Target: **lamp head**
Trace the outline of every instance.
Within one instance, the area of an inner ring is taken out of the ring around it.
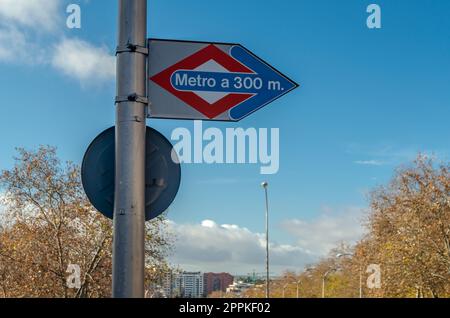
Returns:
[[[268,182],[265,181],[261,183],[261,185],[263,188],[267,188],[268,186]]]

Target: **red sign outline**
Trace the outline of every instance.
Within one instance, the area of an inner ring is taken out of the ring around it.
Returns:
[[[178,98],[210,119],[212,119],[243,102],[254,95],[252,94],[243,94],[231,93],[211,104],[203,99],[193,92],[176,90],[171,83],[171,77],[173,73],[179,70],[193,70],[207,62],[213,60],[222,66],[230,72],[241,73],[254,73],[252,70],[230,56],[213,44],[210,44],[201,50],[177,63],[163,71],[149,78],[151,80]]]

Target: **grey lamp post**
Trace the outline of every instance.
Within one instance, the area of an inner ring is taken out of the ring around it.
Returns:
[[[266,238],[266,298],[270,298],[270,287],[269,266],[269,217],[268,192],[267,190],[268,186],[268,182],[264,181],[261,185],[264,189],[265,193],[265,212]]]
[[[301,283],[301,280],[298,280],[296,283],[296,297],[298,300],[299,296],[299,287]]]
[[[328,270],[324,273],[324,274],[322,278],[322,298],[325,298],[325,289],[326,279],[330,273],[335,271],[337,269],[333,268]]]
[[[362,287],[362,267],[363,266],[359,265],[359,298],[363,298]],[[353,256],[353,254],[347,253],[340,253],[335,256],[338,258],[339,258],[347,256]]]
[[[296,298],[300,298],[299,295],[299,290],[300,286],[302,283],[301,279],[298,279],[296,283]],[[315,268],[311,267],[307,267],[304,272],[304,274],[305,272],[308,277],[310,274],[310,272]]]

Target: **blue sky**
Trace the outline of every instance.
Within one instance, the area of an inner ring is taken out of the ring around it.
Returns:
[[[282,261],[272,260],[278,268],[297,267],[324,253],[335,241],[357,239],[361,232],[359,221],[367,204],[366,197],[368,189],[387,182],[398,165],[412,160],[417,152],[433,153],[443,160],[448,160],[450,127],[450,21],[448,17],[450,3],[446,1],[361,1],[306,0],[302,1],[249,0],[209,1],[149,0],[149,37],[241,43],[300,84],[300,88],[238,123],[205,123],[204,127],[280,128],[280,172],[274,176],[261,176],[258,165],[184,165],[180,192],[169,212],[169,218],[180,237],[193,244],[179,249],[193,251],[173,260],[188,268],[227,270],[217,264],[229,264],[234,272],[263,268],[263,260],[240,260],[239,256],[224,254],[224,259],[198,261],[195,253],[238,247],[219,241],[196,248],[195,243],[208,231],[224,231],[224,240],[243,233],[251,240],[259,240],[264,229],[264,196],[259,182],[268,179],[271,211],[272,239]],[[15,146],[35,147],[41,144],[57,145],[61,158],[80,163],[86,148],[96,135],[114,124],[115,81],[110,67],[116,42],[117,1],[104,0],[76,1],[43,0],[47,9],[20,7],[31,18],[25,20],[12,14],[5,6],[18,5],[19,1],[0,0],[0,136],[0,169],[10,169]],[[67,3],[78,3],[82,10],[82,29],[70,30],[65,27]],[[175,127],[193,128],[191,121],[149,120],[148,124],[169,137]],[[382,8],[382,29],[368,30],[366,6],[375,2]],[[98,70],[84,69],[77,59],[77,48],[99,63]],[[73,50],[73,60],[65,55],[67,49]],[[15,39],[11,49],[7,42],[10,38]],[[8,55],[5,50],[17,50]]]

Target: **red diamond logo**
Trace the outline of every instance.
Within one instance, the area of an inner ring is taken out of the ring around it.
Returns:
[[[236,60],[214,45],[208,45],[208,46],[170,67],[149,79],[154,82],[178,98],[210,119],[215,118],[225,112],[243,102],[253,96],[253,94],[220,93],[183,91],[179,91],[172,86],[171,79],[172,74],[179,70],[213,70],[221,72],[246,73],[254,73],[253,71]]]

